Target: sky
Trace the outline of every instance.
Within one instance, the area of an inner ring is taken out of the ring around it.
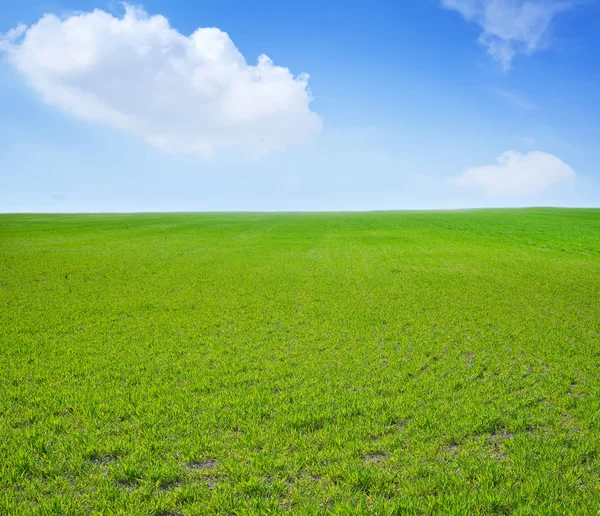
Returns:
[[[409,0],[402,1],[308,0],[301,2],[221,0],[147,0],[142,5],[100,0],[25,0],[0,3],[0,212],[263,211],[425,209],[534,206],[600,207],[600,59],[600,2],[593,0]]]

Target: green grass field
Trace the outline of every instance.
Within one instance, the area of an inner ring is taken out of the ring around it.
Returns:
[[[330,514],[598,514],[600,506],[600,210],[529,209],[438,212],[279,214],[0,215],[0,515],[49,514]]]

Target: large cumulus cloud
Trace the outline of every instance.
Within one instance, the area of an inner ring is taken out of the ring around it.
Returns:
[[[265,55],[261,55],[255,65],[248,64],[227,34],[217,28],[200,28],[188,37],[170,26],[166,18],[160,15],[150,16],[140,8],[126,6],[122,18],[100,10],[75,14],[62,18],[48,13],[31,27],[19,26],[0,38],[0,50],[46,102],[80,118],[103,123],[135,133],[163,150],[176,153],[195,153],[206,159],[226,150],[254,157],[309,141],[319,132],[321,118],[309,108],[312,100],[305,73],[296,77],[285,67],[277,66]]]

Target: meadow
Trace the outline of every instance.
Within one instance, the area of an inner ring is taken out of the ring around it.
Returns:
[[[0,215],[0,515],[129,515],[374,514],[598,514],[600,506],[600,210],[541,209],[410,212],[258,214]]]

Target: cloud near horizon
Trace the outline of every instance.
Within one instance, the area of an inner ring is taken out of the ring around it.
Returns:
[[[259,57],[256,65],[249,65],[228,35],[217,28],[199,28],[188,37],[180,33],[161,15],[150,16],[141,8],[125,5],[125,14],[120,18],[98,9],[61,18],[53,14],[47,14],[31,27],[19,26],[0,37],[0,54],[5,54],[9,62],[41,96],[45,102],[81,119],[102,123],[134,133],[166,152],[196,154],[207,160],[221,152],[228,151],[254,157],[311,141],[321,129],[321,118],[309,108],[312,98],[308,85],[308,74],[294,76],[287,67],[276,66],[265,54]]]
[[[478,42],[483,45],[491,56],[498,61],[505,72],[510,70],[514,57],[519,53],[529,55],[545,47],[548,30],[553,20],[556,15],[569,9],[573,6],[573,0],[441,0],[442,6],[447,9],[457,11],[468,21],[478,24],[482,30]]]
[[[496,164],[469,168],[461,175],[451,178],[450,182],[459,186],[480,189],[491,195],[503,196],[518,195],[533,195],[549,188],[559,183],[575,179],[576,175],[571,167],[554,155],[539,151],[535,151],[524,154],[514,151],[507,151],[498,157]]]

